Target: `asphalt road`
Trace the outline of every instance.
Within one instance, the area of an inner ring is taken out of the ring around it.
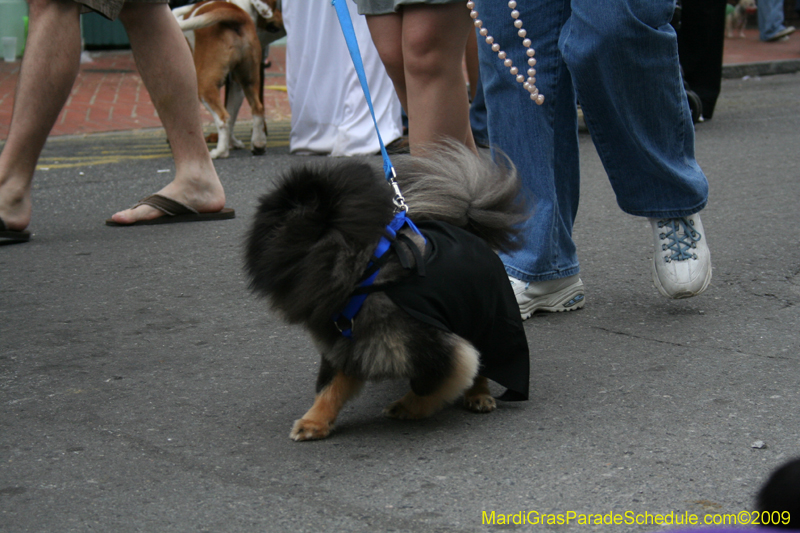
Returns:
[[[242,152],[216,164],[238,218],[232,221],[133,228],[106,228],[104,219],[170,180],[172,162],[163,147],[141,148],[141,133],[54,140],[48,144],[36,182],[32,242],[0,248],[0,531],[353,531],[441,532],[506,530],[498,515],[538,513],[691,515],[712,520],[752,509],[755,491],[773,468],[800,453],[800,338],[798,334],[800,291],[798,133],[800,129],[800,74],[725,81],[714,119],[698,126],[697,153],[711,184],[710,204],[702,216],[712,252],[714,279],[705,295],[677,302],[660,297],[650,280],[651,240],[648,223],[620,212],[588,135],[582,135],[583,200],[575,230],[587,292],[586,308],[574,313],[536,316],[525,323],[532,354],[530,402],[504,405],[490,415],[474,415],[454,406],[422,422],[400,422],[382,418],[380,409],[405,391],[405,383],[370,384],[341,414],[338,427],[327,441],[295,443],[288,438],[290,426],[311,404],[318,358],[303,331],[280,323],[249,291],[242,270],[242,241],[259,195],[279,172],[305,159],[289,155],[285,143],[275,142],[263,158]],[[525,531],[653,531],[657,525],[578,525],[575,517],[569,526],[521,525]],[[107,149],[107,161],[81,151]],[[495,525],[483,524],[495,512]]]

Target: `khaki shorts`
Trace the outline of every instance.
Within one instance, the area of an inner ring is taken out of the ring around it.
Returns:
[[[168,0],[74,0],[78,3],[83,5],[82,13],[91,12],[97,12],[109,19],[113,21],[117,18],[122,8],[124,3],[129,2],[156,3],[168,3]]]
[[[358,11],[360,15],[377,15],[388,14],[397,12],[402,5],[421,4],[437,4],[460,3],[466,4],[466,0],[354,0],[358,7]]]

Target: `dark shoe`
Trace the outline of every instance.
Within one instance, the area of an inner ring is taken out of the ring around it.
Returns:
[[[26,230],[9,230],[2,219],[0,220],[0,245],[22,243],[30,241],[30,232]]]

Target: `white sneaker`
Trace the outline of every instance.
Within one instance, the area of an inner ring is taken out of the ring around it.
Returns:
[[[526,282],[510,276],[509,277],[520,311],[523,320],[527,320],[535,311],[560,312],[576,310],[584,307],[584,286],[578,275],[542,282]]]
[[[712,276],[710,253],[699,213],[683,218],[659,219],[650,219],[655,241],[655,252],[652,268],[653,280],[660,293],[667,297],[676,299],[692,297],[705,291],[709,284]]]

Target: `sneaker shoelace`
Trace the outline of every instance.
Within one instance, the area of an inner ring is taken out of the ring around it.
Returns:
[[[668,243],[662,243],[662,251],[668,251],[672,252],[664,258],[666,262],[675,261],[681,261],[691,259],[697,259],[697,255],[689,250],[696,248],[696,243],[702,238],[699,232],[694,229],[694,222],[685,218],[676,218],[672,219],[658,220],[658,227],[666,230],[658,235],[662,241],[667,239]]]

